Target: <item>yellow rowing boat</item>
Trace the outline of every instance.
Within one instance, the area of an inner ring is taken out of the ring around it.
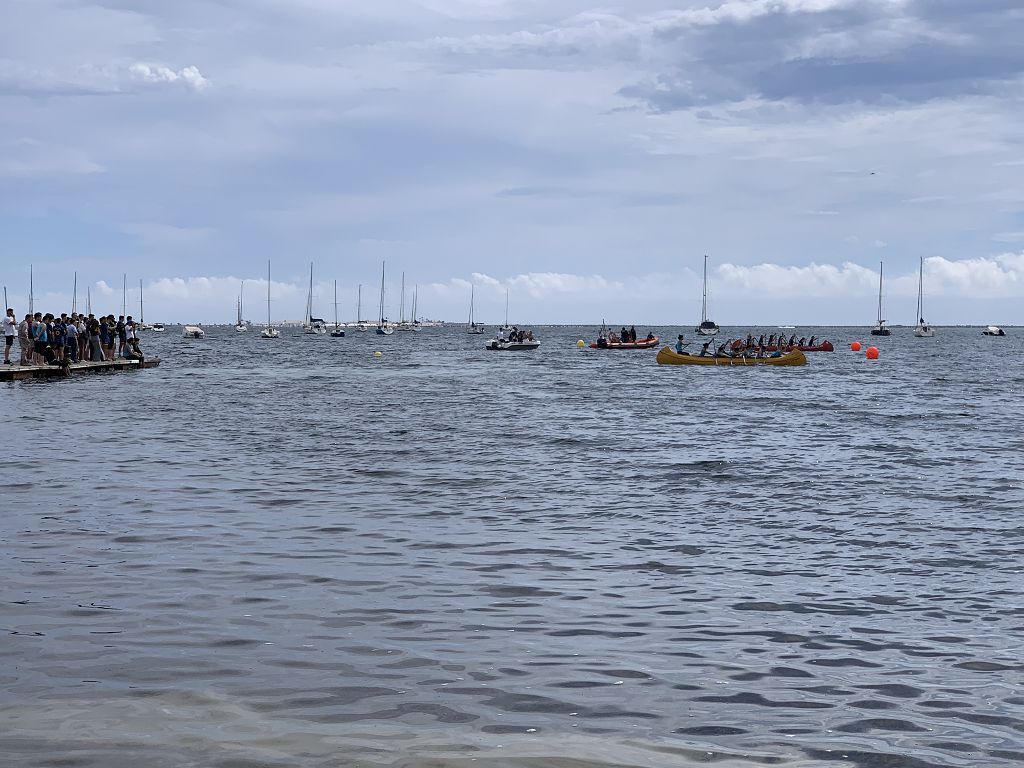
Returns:
[[[666,345],[659,351],[656,359],[659,364],[666,365],[741,366],[769,365],[774,366],[794,366],[805,365],[807,361],[805,354],[797,348],[777,357],[761,357],[745,356],[729,357],[703,356],[686,353],[678,353]]]

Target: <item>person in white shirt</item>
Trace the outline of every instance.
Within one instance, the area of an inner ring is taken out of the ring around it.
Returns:
[[[4,358],[4,364],[8,365],[12,364],[10,357],[11,350],[17,333],[17,323],[13,308],[7,308],[6,314],[3,319],[3,327],[5,339]]]

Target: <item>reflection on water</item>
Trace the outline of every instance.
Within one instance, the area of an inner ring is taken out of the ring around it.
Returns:
[[[202,342],[155,336],[148,342],[168,362],[157,371],[3,386],[0,415],[10,434],[2,523],[3,643],[0,647],[0,765],[375,765],[644,766],[679,765],[1001,766],[1024,759],[1024,693],[1020,644],[1024,427],[1018,338],[983,340],[971,329],[945,329],[937,339],[885,338],[875,364],[840,347],[802,369],[698,370],[657,367],[651,353],[576,351],[583,329],[544,329],[542,350],[526,355],[486,353],[476,338],[445,328],[413,335],[289,338],[274,343],[214,330]],[[951,368],[949,354],[970,345],[973,365]],[[806,329],[847,344],[852,330]]]

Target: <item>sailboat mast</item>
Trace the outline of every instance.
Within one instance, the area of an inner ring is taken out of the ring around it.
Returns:
[[[144,323],[143,298],[143,282],[140,278],[140,294],[139,298],[140,302],[139,319],[139,323],[142,324]]]
[[[414,288],[414,292],[412,302],[412,313],[411,321],[415,324],[417,321],[417,312],[418,290],[418,284]]]
[[[361,284],[359,284],[357,290],[357,323],[362,322],[361,313]]]
[[[707,312],[706,308],[707,302],[707,261],[708,257],[706,253],[704,256],[703,279],[702,308],[702,315],[701,319],[702,325],[707,319]]]
[[[919,274],[919,287],[917,307],[917,311],[918,323],[922,325],[924,324],[923,315],[923,257],[920,257]]]
[[[472,327],[474,324],[474,307],[475,289],[475,285],[471,285],[471,299],[469,315],[469,325]]]
[[[509,297],[509,291],[510,290],[506,289],[506,298],[505,309],[504,324],[507,329],[508,326],[508,319]]]
[[[309,291],[307,300],[306,323],[307,327],[312,326],[312,307],[313,285],[313,262],[310,263],[310,272]]]
[[[338,313],[337,309],[338,305],[337,298],[337,282],[338,281],[334,280],[334,303],[335,329],[338,329],[339,325],[338,318]]]
[[[91,290],[89,286],[87,286],[87,314],[92,315],[91,304]]]
[[[270,329],[271,325],[271,262],[268,258],[267,297],[267,328]]]
[[[382,260],[382,274],[380,292],[380,324],[384,326],[384,309],[385,287],[385,269],[386,263]]]
[[[405,323],[404,310],[405,288],[405,276],[403,270],[401,280],[401,286],[400,309],[400,323]]]
[[[123,273],[123,278],[122,301],[122,310],[121,314],[122,316],[126,315],[126,273]]]
[[[878,311],[878,324],[881,325],[882,321],[882,291],[883,269],[883,262],[880,262],[879,281]]]
[[[75,314],[77,313],[77,271],[74,274],[72,309],[72,313]],[[5,305],[6,303],[6,297],[5,299]]]
[[[34,315],[34,290],[33,269],[33,265],[30,264],[30,279],[29,302],[29,313]]]

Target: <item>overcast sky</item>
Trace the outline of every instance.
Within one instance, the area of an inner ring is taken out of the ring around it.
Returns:
[[[420,315],[461,320],[467,315],[470,282],[477,283],[480,319],[499,321],[508,288],[514,321],[695,323],[699,319],[702,254],[709,254],[711,317],[722,324],[871,324],[875,317],[879,261],[885,263],[885,316],[893,323],[914,323],[918,260],[925,256],[926,314],[934,323],[1024,323],[1024,13],[1018,0],[635,0],[606,5],[587,0],[1,0],[0,5],[0,229],[3,278],[16,309],[22,311],[32,263],[38,308],[65,309],[76,270],[81,291],[119,311],[123,273],[136,300],[138,280],[145,281],[148,320],[231,322],[241,279],[246,279],[246,316],[265,317],[266,260],[273,259],[275,318],[302,317],[310,260],[316,264],[318,314],[331,317],[331,281],[339,280],[343,317],[354,316],[356,284],[363,283],[364,316],[375,317],[381,260],[388,260],[390,316],[397,316],[400,274],[419,287]]]

